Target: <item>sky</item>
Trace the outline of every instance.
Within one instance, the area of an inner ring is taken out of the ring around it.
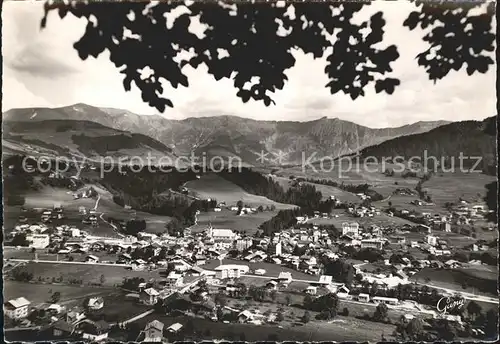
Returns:
[[[392,95],[376,94],[370,84],[365,96],[353,101],[349,96],[338,93],[333,96],[325,86],[328,81],[324,71],[326,59],[315,59],[299,52],[294,53],[296,60],[295,66],[285,72],[289,80],[284,89],[275,93],[272,97],[276,104],[266,107],[261,103],[251,100],[245,104],[236,96],[237,91],[230,80],[217,81],[202,68],[186,70],[190,86],[169,92],[168,98],[174,102],[174,108],[167,108],[162,115],[170,119],[222,115],[233,115],[261,120],[282,120],[305,121],[326,117],[343,119],[373,128],[392,127],[421,121],[444,120],[455,121],[473,119],[479,120],[496,114],[495,68],[491,68],[486,74],[467,75],[465,70],[453,71],[446,77],[435,84],[429,80],[423,68],[417,65],[415,56],[427,48],[421,38],[424,33],[418,30],[410,31],[401,25],[410,11],[414,9],[412,3],[399,2],[376,2],[366,8],[360,17],[365,19],[374,12],[382,10],[387,23],[384,41],[397,45],[401,56],[393,65],[393,75],[401,80],[401,84]],[[122,76],[109,60],[109,56],[106,51],[96,58],[80,59],[73,45],[84,33],[86,20],[76,18],[70,15],[61,20],[55,12],[49,15],[47,28],[40,30],[40,21],[43,15],[43,2],[23,1],[3,1],[2,20],[3,91],[2,112],[14,108],[37,107],[57,107],[80,103],[98,106],[119,108],[146,115],[158,114],[157,110],[142,101],[140,91],[134,86],[129,93],[123,89]]]

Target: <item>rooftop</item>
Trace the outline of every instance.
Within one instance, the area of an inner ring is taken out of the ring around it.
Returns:
[[[19,297],[19,298],[11,300],[10,299],[7,303],[11,305],[12,307],[17,308],[27,306],[31,303],[27,299],[23,297]]]

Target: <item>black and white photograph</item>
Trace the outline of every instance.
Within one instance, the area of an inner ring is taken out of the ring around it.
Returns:
[[[2,1],[2,139],[3,329],[5,342],[264,342],[494,342],[498,340],[498,211],[496,3],[492,1],[141,1]]]

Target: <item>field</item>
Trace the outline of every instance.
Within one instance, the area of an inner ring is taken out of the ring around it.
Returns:
[[[358,222],[361,226],[368,227],[371,225],[377,225],[382,227],[393,226],[400,226],[406,224],[413,224],[413,223],[404,219],[396,217],[391,217],[386,214],[381,212],[380,215],[376,215],[373,217],[354,217],[348,214],[343,210],[334,210],[331,215],[338,215],[338,217],[324,218],[314,218],[307,221],[310,223],[320,225],[333,225],[338,228],[342,228],[342,222]]]
[[[103,285],[111,287],[121,284],[125,277],[141,277],[147,280],[154,278],[160,278],[160,270],[148,271],[137,271],[127,270],[123,267],[118,266],[114,266],[71,264],[59,264],[35,262],[31,262],[24,265],[23,269],[29,272],[33,273],[35,281],[41,278],[43,282],[51,282],[53,278],[58,278],[62,277],[64,282],[70,279],[81,279],[84,285],[100,283],[100,278],[103,274],[105,279]]]
[[[257,207],[261,205],[264,207],[274,205],[278,209],[286,209],[294,207],[293,205],[278,203],[268,199],[268,198],[251,194],[246,192],[238,186],[230,182],[215,174],[206,174],[199,179],[187,182],[185,186],[188,188],[189,192],[194,194],[194,196],[204,199],[215,199],[219,202],[225,202],[229,206],[235,205],[240,199],[243,203],[253,207]]]
[[[400,172],[391,177],[384,175],[384,169],[395,169],[397,172],[397,166],[389,163],[384,164],[366,164],[345,161],[342,163],[337,162],[334,166],[325,163],[323,171],[318,164],[313,164],[317,170],[309,168],[303,171],[301,166],[282,169],[274,173],[278,176],[287,179],[291,176],[318,179],[327,179],[341,183],[350,184],[370,184],[374,190],[386,197],[392,194],[396,188],[405,188],[414,189],[418,182],[418,178],[402,178]],[[426,181],[423,185],[424,190],[428,190],[433,200],[439,207],[443,207],[446,202],[458,202],[458,198],[461,197],[471,202],[481,202],[486,192],[485,185],[495,180],[495,176],[490,176],[479,173],[445,172],[434,174],[430,180]],[[423,173],[416,173],[419,178]],[[399,203],[399,199],[394,200]]]
[[[85,298],[85,297],[98,295],[102,296],[112,293],[115,289],[108,288],[84,286],[85,287],[54,284],[38,284],[18,282],[8,280],[4,280],[4,299],[8,300],[20,297],[26,297],[32,304],[33,307],[39,304],[48,302],[50,295],[49,291],[62,293],[60,303],[69,304]]]
[[[354,203],[359,202],[359,198],[354,194],[335,187],[321,184],[311,183],[306,182],[305,184],[313,185],[316,189],[318,191],[322,193],[323,199],[329,199],[332,194],[338,199],[345,202],[352,202]],[[273,175],[273,180],[279,183],[283,187],[285,191],[292,187],[292,182],[289,178],[281,177]]]
[[[318,179],[328,179],[339,183],[352,184],[362,184],[366,183],[378,188],[382,191],[383,186],[387,188],[387,194],[393,193],[389,186],[400,187],[410,187],[418,182],[414,179],[408,178],[402,178],[399,172],[391,177],[384,175],[384,169],[397,169],[395,165],[387,163],[385,165],[381,164],[368,163],[364,164],[362,160],[358,162],[355,160],[349,161],[345,160],[341,162],[337,161],[333,164],[325,162],[322,169],[319,163],[313,165],[315,169],[313,169],[308,166],[303,170],[301,166],[292,167],[279,170],[274,174],[288,178],[291,176]],[[395,185],[396,181],[399,185]]]
[[[460,197],[472,203],[477,202],[481,204],[484,203],[483,198],[486,192],[485,185],[497,180],[495,176],[490,176],[478,173],[443,173],[441,174],[437,174],[423,184],[424,190],[428,190],[433,200],[437,205],[442,206],[447,202],[457,203]]]
[[[254,214],[240,215],[242,216],[236,215],[236,211],[232,211],[225,209],[219,212],[207,212],[202,213],[197,216],[197,225],[190,227],[195,232],[203,230],[211,224],[214,228],[224,228],[231,229],[237,232],[253,235],[261,224],[267,221],[277,214],[278,210],[272,211],[268,211],[258,212]]]
[[[498,272],[483,270],[479,270],[475,268],[445,269],[437,269],[425,268],[420,271],[411,277],[410,280],[420,282],[424,282],[430,286],[434,286],[464,291],[481,295],[494,296],[498,296],[497,290]]]
[[[34,253],[32,253],[30,248],[26,248],[26,247],[18,249],[13,247],[4,247],[4,259],[25,259],[30,260],[34,259]],[[101,262],[107,261],[111,262],[116,261],[117,255],[113,253],[109,253],[105,251],[98,251],[100,252],[78,253],[73,253],[68,256],[72,257],[74,262],[83,262],[89,254],[99,257]],[[48,249],[39,249],[35,251],[39,260],[47,260],[54,261],[59,260],[67,260],[65,254],[48,253]]]

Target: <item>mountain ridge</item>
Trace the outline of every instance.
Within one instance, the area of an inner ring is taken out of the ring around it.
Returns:
[[[211,155],[221,154],[226,155],[235,155],[252,164],[263,153],[270,153],[270,158],[279,154],[287,158],[281,163],[292,163],[301,161],[303,153],[308,154],[315,152],[320,156],[338,156],[358,151],[364,148],[401,136],[424,132],[448,123],[444,121],[419,122],[394,128],[370,128],[337,118],[324,117],[309,121],[262,121],[230,115],[203,117],[191,117],[180,120],[168,119],[158,115],[139,115],[127,110],[111,108],[102,108],[79,103],[70,106],[50,109],[41,108],[12,109],[2,114],[4,122],[35,122],[58,119],[69,120],[88,120],[118,130],[146,135],[160,142],[170,148],[179,156],[204,153]]]

